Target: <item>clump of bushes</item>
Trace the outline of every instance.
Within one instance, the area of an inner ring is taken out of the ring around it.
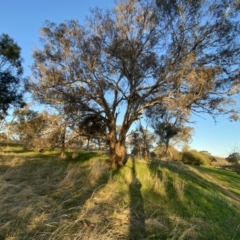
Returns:
[[[233,171],[238,172],[236,173],[240,174],[240,154],[239,152],[235,152],[231,154],[225,159],[230,163],[232,163],[232,167]]]
[[[197,165],[206,165],[204,166],[210,165],[210,159],[206,156],[195,150],[187,150],[189,151],[184,151],[182,157],[182,162],[186,164]]]
[[[23,145],[25,150],[30,150],[36,152],[42,152],[52,150],[55,148],[56,139],[55,141],[53,138],[46,139],[48,138],[39,138],[33,137],[31,138],[30,138],[26,141],[23,142]]]

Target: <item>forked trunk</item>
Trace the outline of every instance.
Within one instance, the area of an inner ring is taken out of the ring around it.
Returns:
[[[123,167],[124,163],[125,156],[126,152],[125,139],[126,141],[126,135],[129,128],[129,124],[123,124],[119,133],[117,133],[116,129],[116,125],[115,121],[114,121],[111,126],[111,131],[110,131],[108,136],[109,142],[108,141],[110,152],[110,163],[112,168],[119,168]]]

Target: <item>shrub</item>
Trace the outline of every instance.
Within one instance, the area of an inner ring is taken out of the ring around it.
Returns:
[[[28,139],[28,141],[24,142],[24,147],[26,150],[30,150],[35,152],[39,152],[48,151],[54,149],[55,143],[54,139],[38,138],[33,138],[35,137]]]
[[[162,159],[167,158],[169,160],[181,161],[182,157],[178,150],[172,146],[169,146],[167,157],[165,154],[166,152],[166,146],[164,145],[157,145],[159,146],[155,147],[154,152],[156,156],[157,157]]]
[[[235,152],[231,154],[225,159],[229,162],[237,163],[240,162],[240,153],[236,152]]]
[[[209,158],[210,162],[217,162],[217,160],[214,156],[210,155],[212,154],[207,151],[200,151],[200,153],[208,158]]]
[[[0,142],[6,141],[7,139],[7,134],[3,132],[1,132],[0,135]]]
[[[210,165],[210,159],[199,152],[195,150],[191,150],[183,152],[183,154],[182,159],[183,163],[187,164],[196,165]]]
[[[181,161],[182,157],[182,154],[176,149],[172,147],[171,149],[172,159],[172,160],[177,161]]]
[[[233,167],[233,170],[239,174],[240,174],[240,164],[239,163],[235,163]]]

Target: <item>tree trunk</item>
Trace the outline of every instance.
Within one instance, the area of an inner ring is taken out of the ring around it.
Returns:
[[[61,151],[60,158],[62,159],[66,159],[67,155],[66,157],[65,150],[65,142],[66,138],[65,140],[66,136],[66,126],[64,126],[63,131],[61,135]]]
[[[101,148],[101,143],[100,139],[97,139],[98,149],[100,152]]]
[[[126,152],[126,148],[125,143],[116,142],[116,144],[110,144],[110,155],[111,167],[114,168],[120,168],[124,165],[124,161]]]
[[[168,156],[168,152],[170,156],[170,160],[172,160],[172,154],[169,147],[169,141],[167,141],[166,144],[166,148],[165,155],[167,159],[167,161],[169,161]]]
[[[147,147],[145,147],[144,150],[144,159],[147,161],[149,161],[150,157],[149,151]]]
[[[61,137],[61,153],[60,158],[62,159],[66,159],[67,157],[66,153],[65,152],[65,132],[64,132]]]
[[[61,153],[65,153],[65,134],[62,134],[61,139]]]
[[[87,140],[87,151],[89,151],[90,138],[88,135]]]
[[[112,168],[119,168],[123,167],[124,163],[125,156],[126,152],[126,147],[125,143],[126,139],[126,135],[130,125],[127,121],[127,123],[122,125],[121,129],[119,134],[117,134],[116,127],[116,121],[113,121],[111,125],[109,134],[108,135],[108,141],[110,152],[110,163]]]

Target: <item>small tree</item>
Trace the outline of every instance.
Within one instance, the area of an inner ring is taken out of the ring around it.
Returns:
[[[133,151],[131,151],[133,155],[142,157],[147,160],[149,160],[150,156],[150,151],[153,146],[153,142],[154,143],[156,139],[155,135],[150,132],[147,128],[147,121],[145,128],[142,124],[141,121],[139,121],[136,128],[128,137],[128,145],[131,146],[132,150]]]
[[[156,106],[147,111],[147,115],[151,122],[156,135],[158,138],[158,144],[160,145],[164,144],[166,148],[165,152],[165,156],[169,154],[172,159],[172,154],[169,150],[170,142],[172,146],[173,145],[185,144],[189,142],[191,138],[193,132],[193,128],[184,126],[185,122],[189,119],[189,110],[181,111],[164,106]]]
[[[48,150],[56,146],[56,145],[60,140],[59,136],[61,131],[61,129],[59,125],[60,117],[55,115],[51,115],[46,112],[39,113],[35,111],[31,110],[27,108],[25,108],[14,111],[15,121],[11,122],[13,134],[17,135],[17,137],[24,145],[26,149],[37,151]]]

